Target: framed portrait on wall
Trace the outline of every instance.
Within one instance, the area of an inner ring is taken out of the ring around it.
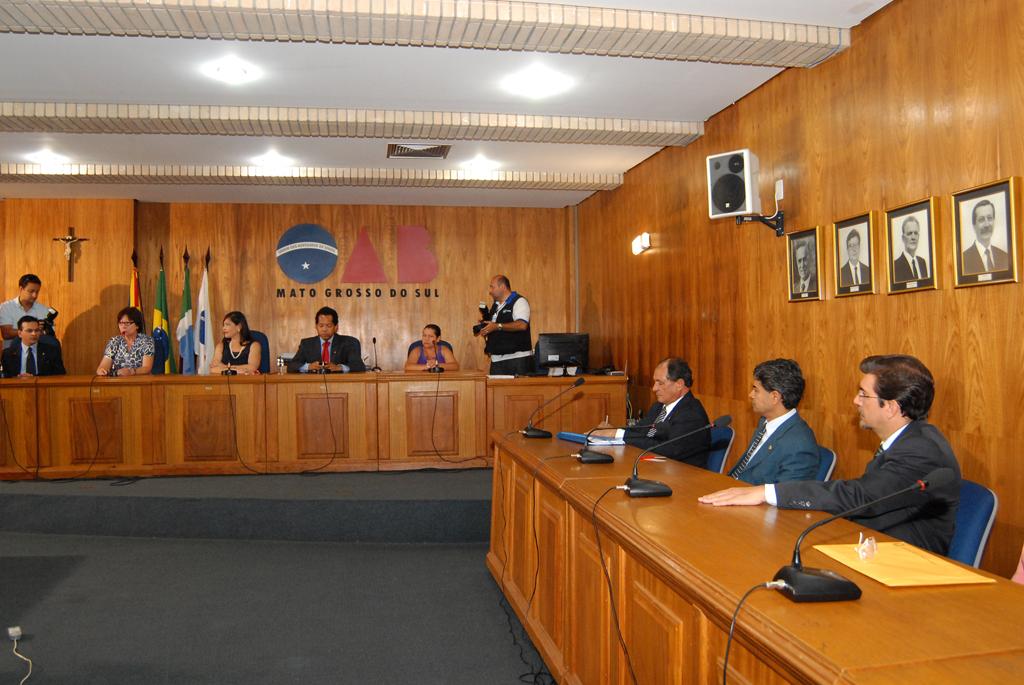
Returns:
[[[955,283],[956,287],[1012,282],[1017,281],[1016,224],[1017,180],[1012,177],[1007,179],[957,192],[952,195],[953,237],[955,272]]]
[[[836,296],[847,296],[875,293],[875,281],[873,273],[873,215],[869,212],[833,223]]]
[[[936,214],[936,199],[934,197],[886,210],[887,268],[890,294],[937,288],[934,223]]]
[[[821,300],[820,273],[820,262],[818,232],[818,227],[787,234],[788,274],[788,283],[789,301]]]

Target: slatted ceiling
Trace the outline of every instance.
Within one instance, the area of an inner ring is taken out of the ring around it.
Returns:
[[[0,162],[0,182],[61,183],[105,183],[192,184],[197,183],[225,185],[328,186],[438,187],[487,189],[560,190],[592,191],[613,189],[622,184],[622,174],[562,173],[531,171],[499,171],[478,173],[462,170],[370,169],[295,167],[284,173],[248,166],[193,165],[83,164],[62,165],[56,169],[33,164]]]
[[[251,0],[228,0],[184,6],[177,0],[154,0],[146,6],[127,5],[120,0],[14,0],[0,10],[0,32],[210,38],[214,39],[456,47],[717,62],[781,67],[810,66],[849,45],[848,29],[763,21],[669,14],[649,11],[557,6],[509,0],[481,0],[469,3],[438,2],[398,3],[376,0],[362,2],[294,3],[258,10],[251,7]]]
[[[264,135],[280,137],[345,137],[456,140],[503,140],[507,141],[648,146],[684,146],[703,134],[703,123],[628,119],[490,113],[229,106],[217,105],[161,105],[102,103],[58,103],[0,102],[0,131],[15,132],[236,135]]]

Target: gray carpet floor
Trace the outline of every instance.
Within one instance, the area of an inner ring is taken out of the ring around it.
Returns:
[[[408,545],[242,540],[160,539],[0,533],[0,629],[19,624],[26,635],[20,649],[36,663],[30,683],[222,684],[247,683],[515,684],[528,670],[511,638],[497,587],[484,566],[485,544]],[[11,643],[4,638],[0,655],[0,683],[18,683],[26,666],[10,653]],[[543,663],[526,640],[526,659],[537,668]]]

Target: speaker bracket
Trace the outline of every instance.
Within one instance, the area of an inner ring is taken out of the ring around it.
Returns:
[[[736,225],[755,222],[760,222],[773,229],[777,237],[782,237],[784,234],[784,211],[777,211],[774,215],[770,216],[754,215],[736,216]]]

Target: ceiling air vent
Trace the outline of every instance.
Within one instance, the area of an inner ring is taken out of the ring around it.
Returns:
[[[451,149],[451,145],[405,144],[389,144],[387,150],[387,158],[411,158],[434,159],[445,159]]]

